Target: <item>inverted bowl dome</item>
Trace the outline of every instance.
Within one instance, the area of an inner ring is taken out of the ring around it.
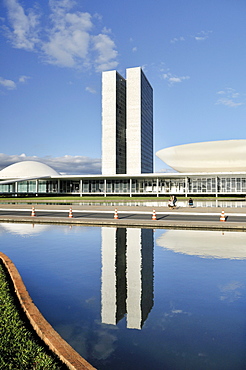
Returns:
[[[240,140],[232,140],[216,141],[196,143],[181,145],[162,149],[155,154],[163,161],[178,172],[235,172],[246,171],[246,139]]]
[[[18,162],[7,167],[0,171],[0,178],[9,179],[17,178],[38,177],[55,176],[59,176],[59,173],[53,169],[49,166],[43,163],[35,161],[21,161],[23,162]]]

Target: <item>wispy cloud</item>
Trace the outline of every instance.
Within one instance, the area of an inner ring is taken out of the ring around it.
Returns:
[[[19,82],[22,83],[26,83],[31,77],[23,75],[19,77]]]
[[[173,73],[168,72],[163,74],[162,73],[162,78],[167,81],[170,86],[175,84],[180,83],[186,80],[190,79],[190,76],[178,76],[171,74]]]
[[[47,22],[41,22],[41,11],[37,9],[33,9],[25,10],[23,6],[16,0],[4,0],[7,10],[9,23],[5,28],[7,37],[11,42],[13,47],[30,51],[36,52],[41,56],[43,61],[60,67],[77,68],[93,68],[98,71],[114,68],[118,65],[117,58],[118,54],[115,43],[109,35],[112,31],[105,26],[99,34],[95,33],[96,26],[93,22],[94,20],[102,22],[100,16],[93,16],[87,12],[74,11],[73,9],[78,3],[72,0],[50,0],[49,3],[50,14]]]
[[[223,90],[221,90],[217,92],[217,96],[218,94],[220,97],[216,102],[217,105],[223,105],[234,108],[243,105],[245,105],[245,101],[242,101],[241,97],[239,93],[234,90],[236,89],[230,88],[226,88]]]
[[[101,174],[101,159],[96,159],[83,156],[74,156],[66,155],[62,157],[51,157],[47,156],[43,157],[31,156],[26,156],[25,154],[15,155],[9,155],[0,153],[0,170],[4,168],[9,165],[13,164],[17,162],[30,160],[35,161],[39,161],[48,165],[53,168],[57,171],[64,174],[72,175],[81,174],[81,175],[86,174]]]
[[[203,41],[207,39],[208,39],[209,35],[213,32],[211,31],[202,31],[197,34],[198,35],[192,36],[196,41]]]
[[[188,41],[189,39],[193,39],[197,41],[203,41],[209,38],[209,35],[213,32],[211,31],[201,31],[194,35],[185,36],[175,37],[169,41],[173,44],[180,42]]]
[[[185,38],[182,36],[181,36],[177,38],[176,37],[170,40],[170,43],[176,43],[181,41],[185,41]]]
[[[84,89],[87,91],[93,94],[96,94],[96,90],[92,87],[88,86]]]
[[[136,52],[137,51],[137,47],[136,46],[132,46],[131,45],[132,49],[131,48],[132,52]],[[129,38],[131,39],[129,40],[131,44],[135,41],[134,40],[133,38]]]

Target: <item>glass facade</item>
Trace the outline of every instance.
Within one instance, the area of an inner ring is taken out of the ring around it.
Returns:
[[[141,173],[153,173],[153,90],[147,79],[141,70]]]
[[[116,72],[116,174],[126,174],[126,81]]]
[[[151,176],[143,176],[111,177],[100,176],[96,178],[90,177],[71,178],[42,180],[23,181],[10,184],[0,184],[0,194],[46,194],[77,194],[84,195],[88,194],[101,195],[105,196],[114,194],[119,195],[127,195],[131,196],[138,195],[144,195],[163,196],[171,194],[177,194],[185,196],[196,195],[206,195],[241,194],[246,195],[246,176],[222,176],[187,176],[173,177],[166,175],[165,177],[154,174]]]

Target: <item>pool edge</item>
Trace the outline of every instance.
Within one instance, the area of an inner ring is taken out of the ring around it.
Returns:
[[[33,302],[29,294],[17,269],[12,261],[8,256],[1,252],[0,253],[0,258],[6,268],[14,286],[16,295],[17,296],[22,308],[36,333],[52,352],[56,354],[61,361],[71,370],[97,370],[90,364],[63,339],[54,329],[43,316],[36,306]]]

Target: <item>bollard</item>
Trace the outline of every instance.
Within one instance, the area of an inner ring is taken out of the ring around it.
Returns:
[[[224,211],[223,209],[221,213],[220,220],[221,222],[225,222],[226,220]]]
[[[152,220],[157,220],[156,213],[155,209],[154,211],[153,209]]]
[[[67,217],[72,218],[73,218],[73,214],[72,209],[71,207],[69,211],[69,216]]]
[[[32,209],[31,216],[34,217],[36,216],[35,209],[35,207],[32,207]]]
[[[117,208],[115,208],[114,217],[114,219],[118,219],[119,218],[118,215]]]

